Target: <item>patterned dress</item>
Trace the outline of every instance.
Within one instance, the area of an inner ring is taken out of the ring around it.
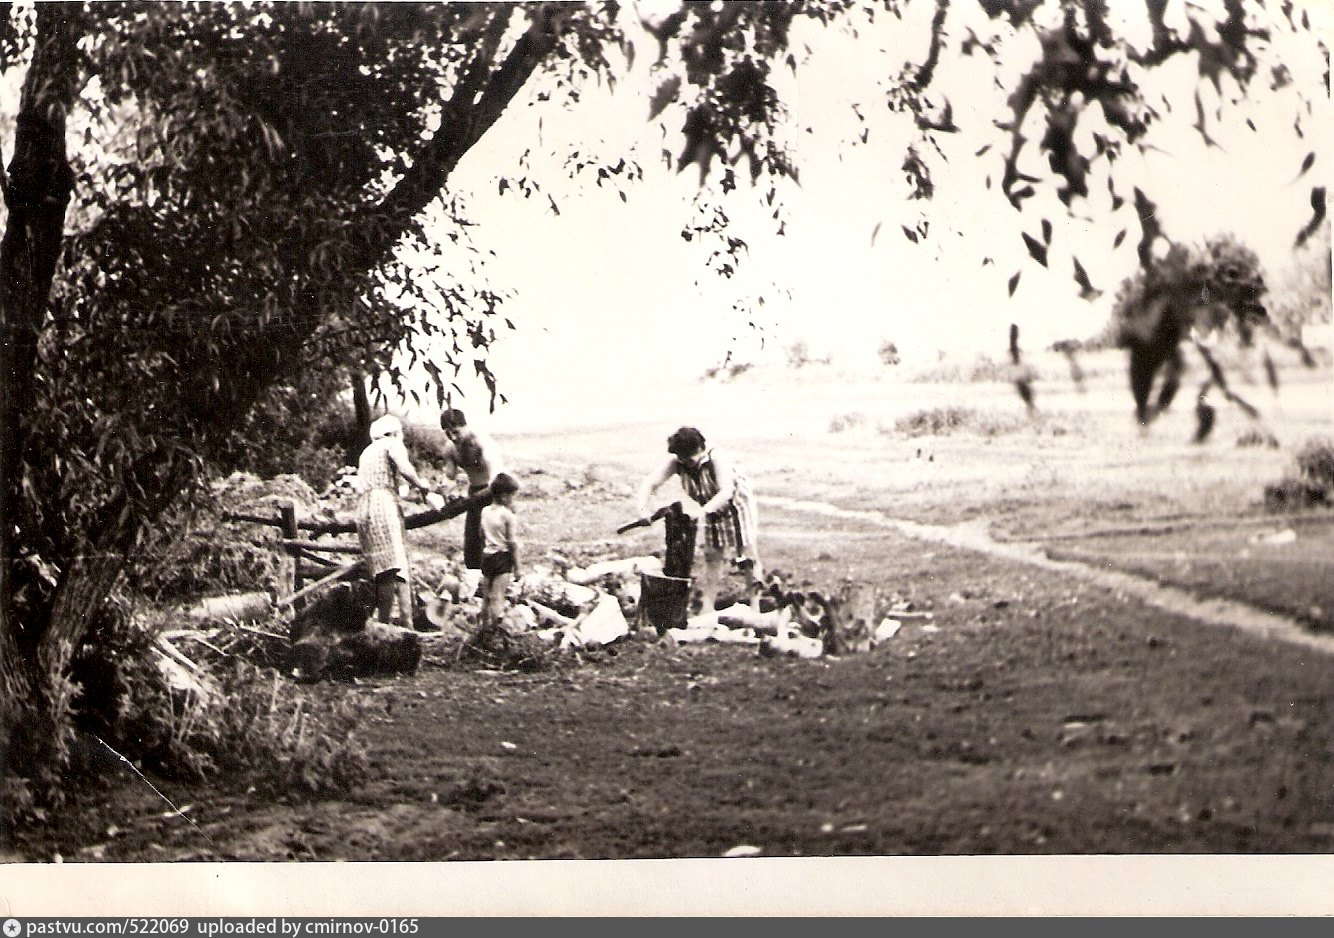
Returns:
[[[386,437],[371,442],[362,452],[358,465],[358,475],[363,491],[358,503],[356,524],[364,561],[372,578],[389,571],[397,571],[400,579],[407,581],[409,569],[405,543],[403,517],[397,495],[398,474],[389,452],[395,448],[403,448],[402,458],[406,458],[406,450],[401,439]]]
[[[755,544],[756,517],[755,504],[749,481],[737,467],[733,466],[735,492],[730,502],[704,519],[704,543],[714,548],[741,551]],[[678,461],[677,472],[686,494],[701,505],[716,495],[720,489],[714,462],[714,449],[709,449],[699,466],[690,466]]]

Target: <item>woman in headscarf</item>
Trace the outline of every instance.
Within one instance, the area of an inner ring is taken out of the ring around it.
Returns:
[[[361,453],[358,463],[358,477],[362,492],[358,504],[356,523],[364,563],[374,583],[377,620],[390,623],[396,598],[400,625],[411,628],[413,624],[413,608],[409,564],[405,543],[405,528],[398,493],[400,479],[407,481],[425,496],[432,490],[418,475],[411,462],[404,442],[401,422],[393,415],[386,415],[373,422],[370,428],[371,441]]]
[[[681,427],[668,438],[669,459],[642,483],[638,497],[638,507],[641,519],[648,518],[650,500],[654,493],[673,476],[677,476],[688,499],[681,504],[688,515],[703,519],[703,549],[705,573],[701,587],[702,615],[713,616],[723,560],[728,557],[746,571],[748,579],[748,601],[753,605],[758,599],[763,573],[756,546],[756,508],[749,482],[736,464],[708,446],[701,432],[694,427]]]

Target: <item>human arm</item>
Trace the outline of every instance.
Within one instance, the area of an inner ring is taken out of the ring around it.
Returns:
[[[639,517],[644,520],[649,517],[649,502],[658,489],[677,473],[676,459],[669,459],[656,470],[648,475],[641,484],[637,499],[637,506]]]
[[[425,495],[431,492],[430,486],[417,473],[411,461],[405,445],[401,440],[395,440],[394,444],[388,447],[386,452],[398,475]]]

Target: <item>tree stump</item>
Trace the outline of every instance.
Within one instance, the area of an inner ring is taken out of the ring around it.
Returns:
[[[370,618],[373,611],[373,593],[367,583],[359,581],[335,586],[304,610],[293,624],[289,666],[294,679],[309,682],[330,678],[341,679],[387,674],[412,673],[417,669],[422,653],[419,635],[413,630],[378,622]]]
[[[868,652],[874,644],[876,595],[873,588],[850,580],[845,582],[838,596],[827,601],[825,622],[822,636],[826,654],[837,655]]]
[[[686,515],[680,503],[673,503],[665,516],[666,549],[663,566],[663,575],[667,577],[686,579],[690,578],[693,562],[697,528],[697,522]]]

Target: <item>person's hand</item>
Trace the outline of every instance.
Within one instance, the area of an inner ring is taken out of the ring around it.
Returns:
[[[446,501],[443,495],[434,491],[428,491],[425,496],[426,503],[432,510],[441,510],[445,505]]]

